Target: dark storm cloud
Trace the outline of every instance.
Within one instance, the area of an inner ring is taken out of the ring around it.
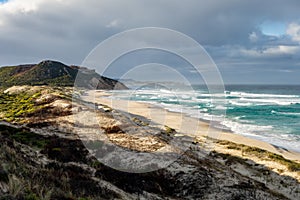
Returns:
[[[37,62],[46,58],[59,60],[71,64],[80,64],[87,54],[100,42],[112,35],[126,29],[149,26],[165,27],[180,31],[195,39],[206,48],[226,76],[229,81],[234,79],[234,73],[263,73],[262,68],[274,69],[274,73],[281,71],[287,73],[299,66],[300,54],[297,27],[300,23],[299,12],[300,3],[296,0],[282,1],[278,0],[254,1],[227,0],[223,1],[215,0],[209,1],[189,0],[185,1],[173,0],[156,0],[152,1],[138,0],[90,0],[86,1],[78,0],[56,0],[52,1],[42,0],[11,0],[7,3],[0,5],[0,65]],[[262,34],[261,25],[266,21],[272,21],[286,24],[287,27],[294,22],[295,26],[290,28],[289,34],[278,36],[270,36]]]

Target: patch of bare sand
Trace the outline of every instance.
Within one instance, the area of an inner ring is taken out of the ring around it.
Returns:
[[[124,133],[118,133],[114,134],[109,134],[107,135],[110,141],[113,143],[122,147],[141,152],[154,152],[164,147],[166,144],[159,140],[155,137],[147,136],[142,137],[134,136]]]

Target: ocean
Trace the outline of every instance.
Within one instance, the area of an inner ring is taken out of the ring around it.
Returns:
[[[225,86],[224,94],[210,94],[205,86],[193,85],[193,88],[188,89],[180,86],[172,87],[167,87],[155,84],[149,84],[145,86],[133,88],[129,91],[112,91],[114,98],[136,101],[147,102],[164,108],[170,111],[178,112],[182,112],[188,115],[204,120],[213,120],[218,128],[224,129],[252,138],[267,142],[280,147],[300,152],[300,86],[293,86],[289,85],[284,86],[266,85],[229,85]],[[219,98],[224,98],[224,104],[216,104]]]

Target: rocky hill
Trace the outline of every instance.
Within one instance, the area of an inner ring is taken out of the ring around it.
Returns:
[[[34,64],[0,67],[0,87],[9,87],[15,85],[40,85],[63,86],[75,86],[87,88],[92,89],[127,89],[125,85],[117,81],[100,75],[93,70],[90,70],[86,68],[77,66],[68,66],[60,62],[47,60],[48,61],[43,61],[38,64]]]

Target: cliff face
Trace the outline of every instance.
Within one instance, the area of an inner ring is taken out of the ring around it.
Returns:
[[[86,68],[75,66],[68,66],[62,63],[48,60],[49,61],[43,61],[38,64],[22,65],[16,66],[0,67],[0,86],[5,87],[9,87],[15,85],[40,85],[63,86],[75,86],[82,87],[90,89],[105,89],[109,90],[116,89],[128,89],[125,85],[121,83],[116,80],[101,76],[94,71]]]

